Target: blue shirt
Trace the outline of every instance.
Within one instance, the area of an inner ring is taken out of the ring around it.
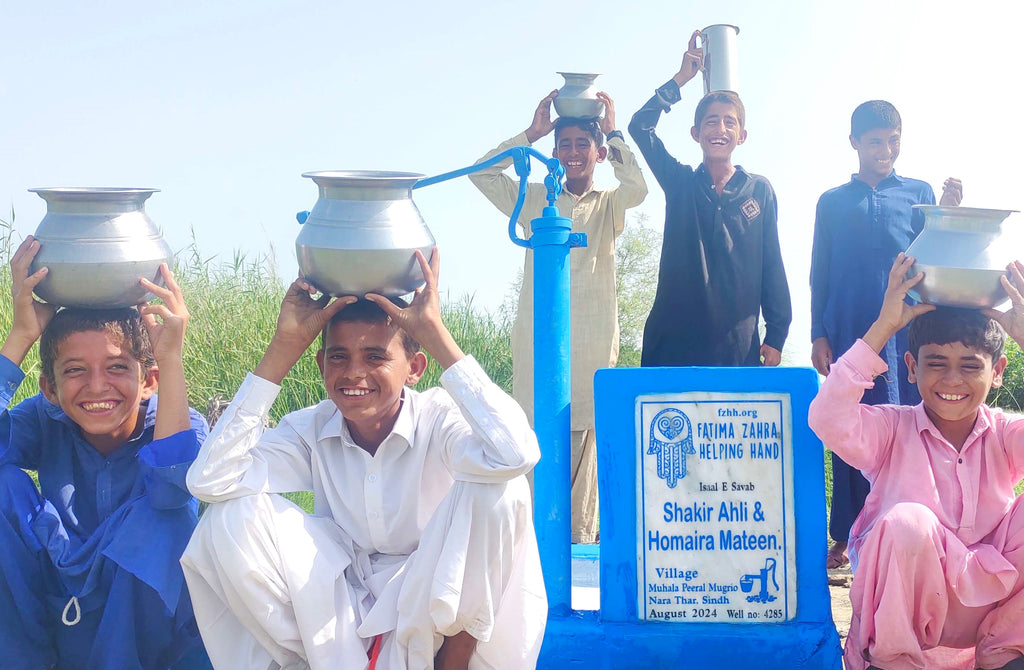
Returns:
[[[20,368],[8,359],[0,355],[0,463],[36,470],[46,508],[26,523],[26,533],[48,552],[66,590],[80,599],[105,597],[103,579],[95,567],[102,557],[112,560],[158,592],[170,612],[175,612],[184,588],[184,579],[178,561],[197,521],[197,503],[185,486],[185,476],[208,430],[204,417],[190,409],[191,429],[159,440],[153,440],[157,403],[155,394],[146,404],[142,432],[106,458],[82,437],[79,427],[58,407],[39,394],[8,409],[11,399],[24,377]],[[158,525],[164,532],[152,532]]]
[[[811,339],[827,337],[836,359],[848,350],[856,340],[865,334],[878,315],[887,285],[889,271],[898,253],[905,251],[923,228],[923,213],[911,208],[917,204],[935,204],[935,197],[931,187],[923,181],[901,177],[894,172],[873,188],[854,175],[850,182],[825,192],[819,199],[816,212],[810,275],[811,295]],[[902,360],[905,349],[905,334],[902,330],[900,336],[889,341],[881,354],[891,372],[887,378],[889,385],[899,384],[903,368]],[[898,390],[894,387],[879,401],[897,404],[908,401],[892,394]]]

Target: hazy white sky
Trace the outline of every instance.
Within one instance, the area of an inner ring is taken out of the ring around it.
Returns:
[[[300,172],[327,169],[388,169],[434,174],[464,166],[529,124],[538,99],[562,83],[557,71],[601,71],[598,82],[616,101],[618,126],[624,130],[632,113],[676,70],[692,29],[715,23],[738,24],[741,94],[747,106],[749,139],[734,155],[735,162],[772,180],[779,198],[782,244],[796,312],[786,358],[805,364],[809,329],[807,278],[814,208],[819,193],[849,179],[857,164],[847,139],[851,109],[866,99],[885,98],[897,105],[904,118],[903,148],[896,171],[929,181],[938,192],[945,176],[956,175],[965,181],[965,206],[1024,209],[1021,168],[1022,4],[1015,1],[932,2],[722,1],[467,2],[207,1],[77,3],[0,0],[0,213],[15,209],[20,234],[32,233],[46,208],[27,188],[47,186],[136,186],[161,188],[146,207],[175,248],[187,246],[193,229],[203,253],[229,257],[235,248],[257,255],[273,248],[283,277],[294,276],[295,212],[312,206],[317,190]],[[507,221],[464,179],[416,191],[416,201],[444,252],[442,284],[454,294],[474,293],[480,305],[497,308],[522,262],[522,252],[506,238]],[[695,79],[658,129],[671,151],[683,162],[699,162],[699,148],[687,135],[701,87]],[[660,228],[665,200],[652,178],[650,196],[640,208]],[[601,166],[597,181],[610,184],[611,169]]]

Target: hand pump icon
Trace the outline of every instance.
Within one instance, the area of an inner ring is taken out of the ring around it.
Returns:
[[[751,595],[747,596],[747,602],[767,603],[776,600],[776,596],[768,594],[768,572],[771,571],[771,578],[775,591],[780,590],[776,580],[776,560],[770,557],[765,560],[765,567],[760,570],[759,574],[747,574],[742,577],[740,581],[740,586],[743,593],[749,593],[752,591],[754,580],[760,580],[760,591],[755,595]]]

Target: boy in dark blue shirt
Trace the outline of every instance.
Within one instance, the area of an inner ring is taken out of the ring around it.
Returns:
[[[7,669],[175,670],[209,668],[178,561],[197,521],[197,503],[185,487],[185,475],[207,431],[205,420],[187,405],[181,347],[188,315],[181,292],[167,266],[160,267],[166,289],[144,279],[141,283],[164,303],[112,310],[61,309],[34,300],[32,290],[48,274],[46,268],[27,274],[40,243],[29,236],[12,258],[13,328],[0,348],[0,643],[6,655],[0,665]],[[41,393],[10,408],[8,404],[25,376],[19,367],[36,340],[40,340]],[[38,471],[38,489],[22,468]],[[159,405],[156,394],[158,377],[162,390]]]
[[[935,205],[933,189],[923,181],[902,177],[894,172],[893,165],[900,152],[901,117],[893,105],[877,99],[860,104],[852,114],[850,142],[858,154],[859,170],[847,183],[823,193],[817,205],[810,277],[811,286],[812,362],[819,374],[827,375],[832,362],[843,353],[869,328],[880,310],[890,268],[898,253],[905,251],[923,228],[923,213],[912,209],[915,204]],[[846,564],[845,550],[851,526],[862,508],[870,487],[866,479],[833,454],[833,493],[829,533],[835,541],[827,560],[829,569]],[[890,370],[889,376],[877,378],[874,388],[865,391],[863,403],[915,405],[920,399],[916,386],[907,382],[907,369],[901,353],[907,350],[906,329],[887,342],[880,354]],[[945,181],[941,205],[959,205],[962,198],[962,184],[951,177]]]

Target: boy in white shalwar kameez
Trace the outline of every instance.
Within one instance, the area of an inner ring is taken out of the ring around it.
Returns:
[[[439,253],[435,248],[430,264],[417,252],[427,283],[406,309],[376,295],[312,300],[309,283],[293,282],[283,302],[274,337],[256,371],[248,376],[203,446],[187,477],[190,491],[210,503],[182,559],[199,627],[216,669],[367,668],[390,670],[433,668],[534,668],[548,614],[525,475],[539,459],[539,446],[521,408],[487,377],[476,361],[462,352],[441,320],[436,288]],[[317,356],[329,399],[284,417],[276,428],[264,432],[263,425],[283,378],[319,334],[322,344]],[[428,363],[417,342],[445,368],[441,387],[419,393],[405,386],[416,383]],[[313,490],[316,506],[312,517],[276,493]]]

